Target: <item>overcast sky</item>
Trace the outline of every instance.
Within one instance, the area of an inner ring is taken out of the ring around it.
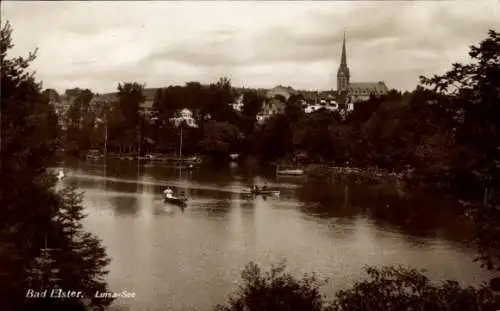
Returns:
[[[414,90],[419,76],[443,72],[455,61],[467,61],[469,45],[477,43],[486,37],[488,28],[500,29],[500,0],[472,0],[468,1],[415,1],[285,2],[218,1],[188,2],[26,2],[2,1],[2,21],[9,20],[14,30],[13,37],[15,46],[10,55],[24,55],[38,47],[38,57],[33,66],[46,88],[54,88],[60,91],[72,87],[85,87],[99,93],[114,91],[118,82],[135,81],[146,83],[147,87],[159,87],[191,81],[212,82],[221,76],[228,76],[235,86],[271,88],[279,84],[301,89],[336,89],[336,72],[339,64],[344,28],[347,33],[347,52],[352,82],[359,82],[384,80],[389,88]]]

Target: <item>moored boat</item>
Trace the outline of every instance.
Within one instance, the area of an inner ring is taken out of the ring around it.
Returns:
[[[280,191],[276,190],[262,190],[258,191],[252,191],[251,193],[254,195],[279,195],[280,193]]]
[[[304,170],[302,169],[284,169],[282,170],[278,170],[277,173],[279,175],[299,176],[301,176],[304,174]]]
[[[280,194],[280,191],[278,190],[267,189],[263,188],[254,187],[249,190],[249,192],[250,194],[255,195],[274,195],[276,196]]]
[[[90,149],[86,155],[86,159],[89,160],[99,160],[104,158],[104,156],[100,151],[96,149],[92,149],[91,151]]]

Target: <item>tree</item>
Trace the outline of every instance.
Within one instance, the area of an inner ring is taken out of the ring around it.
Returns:
[[[204,135],[203,139],[200,143],[200,147],[204,149],[204,151],[210,154],[215,160],[219,160],[226,159],[228,155],[235,147],[242,139],[241,134],[236,126],[233,125],[226,122],[209,121],[205,126],[204,131]]]
[[[261,111],[262,107],[265,97],[260,95],[256,91],[250,90],[243,92],[243,106],[241,120],[240,129],[246,135],[250,135],[254,131],[254,127],[256,122],[256,118],[257,114]]]
[[[134,82],[129,83],[127,82],[122,84],[118,84],[117,109],[121,114],[122,116],[123,123],[118,125],[112,133],[114,141],[119,141],[119,144],[126,147],[127,149],[135,151],[139,150],[142,143],[142,135],[144,124],[146,124],[140,112],[141,110],[141,105],[145,100],[145,96],[143,95],[144,85]]]
[[[445,108],[447,99],[439,94],[432,91],[417,87],[408,100],[403,106],[404,111],[401,115],[394,129],[394,133],[391,138],[391,144],[395,146],[396,151],[393,154],[393,161],[399,164],[399,169],[407,165],[417,168],[420,179],[426,183],[435,186],[442,181],[446,184],[446,178],[452,158],[455,152],[453,143],[454,139],[449,120],[449,116]]]
[[[407,159],[407,153],[412,148],[399,142],[399,136],[406,134],[397,131],[397,127],[401,119],[411,117],[405,115],[407,108],[405,104],[401,102],[382,101],[376,112],[372,114],[370,118],[362,125],[363,136],[363,143],[368,146],[366,155],[369,159],[370,166],[375,166],[386,169],[390,169],[395,168],[400,169],[403,165],[401,163]]]
[[[261,111],[263,102],[264,102],[265,98],[257,93],[256,91],[252,90],[248,90],[243,93],[243,115],[244,115],[250,118],[255,122],[256,115]]]
[[[500,301],[489,288],[461,287],[457,281],[446,281],[439,284],[432,284],[427,277],[415,269],[388,267],[380,268],[368,267],[364,269],[369,277],[365,280],[356,282],[351,288],[338,291],[335,296],[331,310],[336,311],[388,311],[411,310],[430,310],[437,311],[460,310],[494,310],[498,309]]]
[[[335,128],[340,122],[340,117],[337,113],[324,110],[320,110],[308,115],[299,122],[296,127],[293,135],[294,143],[300,150],[305,150],[314,155],[317,155],[324,158],[332,158],[334,150],[333,142],[330,134],[333,128]]]
[[[155,97],[154,104],[154,109],[158,111],[159,117],[163,122],[167,122],[175,113],[181,106],[182,100],[182,87],[178,86],[170,86],[167,88],[157,90]]]
[[[275,115],[270,118],[267,121],[253,136],[257,141],[254,145],[257,147],[254,151],[260,158],[261,162],[266,162],[278,159],[286,156],[293,151],[293,129],[288,119],[283,115]]]
[[[242,282],[239,289],[232,294],[225,305],[219,305],[215,307],[215,311],[278,311],[282,310],[293,311],[313,311],[317,310],[332,311],[382,311],[419,310],[447,311],[452,310],[482,311],[497,310],[500,305],[500,299],[488,288],[461,287],[458,282],[448,281],[437,283],[433,283],[423,274],[417,270],[400,267],[385,267],[381,268],[365,267],[366,276],[363,281],[356,282],[349,288],[336,292],[334,298],[329,301],[321,293],[321,287],[326,284],[327,280],[318,278],[314,273],[297,278],[286,272],[286,266],[284,262],[272,266],[270,271],[262,272],[261,267],[250,261],[241,274]]]
[[[369,120],[371,117],[377,110],[380,106],[383,101],[379,98],[371,98],[366,101],[357,104],[353,112],[348,116],[347,121],[352,124],[356,123],[357,124],[361,124]]]
[[[335,153],[333,155],[333,160],[337,163],[344,163],[349,162],[356,167],[365,167],[370,148],[368,144],[364,142],[362,133],[359,127],[351,124],[340,123],[335,126],[330,127],[330,138],[335,149]],[[360,149],[362,145],[364,149]]]
[[[7,52],[13,47],[11,38],[12,30],[8,21],[0,28],[0,50],[2,74],[1,78],[2,126],[2,163],[0,170],[2,181],[0,188],[0,207],[2,215],[0,219],[0,266],[9,268],[0,271],[0,310],[78,310],[83,303],[77,299],[26,299],[26,288],[38,290],[58,287],[80,289],[90,297],[91,292],[107,287],[103,278],[108,260],[100,242],[92,235],[81,230],[82,207],[78,201],[72,200],[72,189],[59,194],[54,191],[55,177],[46,170],[47,165],[54,160],[54,153],[58,145],[58,134],[57,117],[52,106],[41,92],[41,84],[36,82],[34,74],[28,71],[29,65],[35,58],[35,54],[30,54],[28,58],[8,58]],[[111,301],[94,301],[94,305],[106,305]]]
[[[70,107],[69,108],[67,113],[69,124],[67,131],[67,140],[69,143],[74,142],[80,151],[88,150],[91,146],[91,141],[94,135],[94,121],[95,117],[90,105],[94,95],[90,89],[82,89],[76,88],[69,92],[74,98]]]
[[[59,102],[61,99],[61,97],[55,89],[45,89],[42,94],[50,101]]]
[[[283,103],[287,103],[287,100],[285,96],[280,94],[276,94],[274,97],[274,99],[281,101]]]
[[[420,77],[422,84],[449,98],[449,102],[446,107],[451,115],[450,119],[455,138],[455,153],[458,157],[455,163],[452,174],[457,178],[463,177],[456,184],[462,183],[466,177],[467,187],[475,190],[474,192],[468,191],[468,196],[465,203],[477,224],[477,229],[475,241],[480,251],[480,260],[486,267],[500,271],[500,96],[500,34],[494,30],[490,30],[486,39],[480,42],[478,46],[472,46],[469,54],[472,59],[470,64],[453,64],[451,70],[441,76],[436,75],[431,78]]]
[[[71,89],[66,89],[64,94],[68,97],[77,97],[83,90],[79,88],[73,88]]]
[[[294,123],[294,124],[298,122],[301,118],[303,118],[305,113],[304,112],[303,103],[304,99],[302,95],[291,95],[288,100],[285,109],[285,115],[289,118],[290,122]]]
[[[70,93],[75,95],[71,105],[68,110],[68,120],[71,127],[80,128],[83,126],[83,119],[88,112],[89,111],[90,103],[94,95],[89,89],[82,90],[78,88],[78,93],[72,92]]]
[[[139,115],[140,106],[145,100],[143,93],[144,85],[140,84],[136,82],[129,83],[129,82],[122,83],[124,84],[119,83],[117,88],[118,90],[118,101],[120,109],[126,122],[129,127],[135,127],[139,125],[140,113]]]
[[[210,114],[214,120],[223,122],[224,121],[228,121],[231,117],[232,108],[230,110],[229,104],[233,102],[234,98],[231,86],[231,81],[226,77],[222,77],[215,83],[210,85],[208,92],[208,96],[207,103],[204,108],[202,113],[203,115]]]
[[[163,108],[163,105],[165,101],[165,93],[164,89],[161,88],[156,90],[154,101],[153,104],[153,109],[160,112]]]
[[[201,108],[206,100],[205,91],[204,87],[198,82],[191,81],[186,83],[184,89],[184,107],[182,108],[187,108],[191,110],[195,110]]]
[[[1,96],[2,100],[2,169],[18,169],[26,165],[32,169],[31,174],[43,168],[57,146],[55,136],[58,132],[57,119],[54,109],[40,92],[40,84],[36,83],[33,74],[27,71],[28,66],[35,58],[35,53],[30,53],[27,59],[20,57],[8,59],[6,54],[13,46],[11,39],[12,28],[8,22],[1,26],[0,53],[2,68],[1,82],[2,88]]]
[[[263,273],[258,265],[252,262],[247,265],[241,274],[242,282],[238,291],[231,296],[227,305],[217,305],[215,311],[242,311],[246,310],[251,311],[317,311],[324,310],[327,302],[323,295],[320,292],[320,288],[325,282],[325,280],[321,280],[314,274],[310,275],[306,275],[301,279],[294,278],[291,274],[285,271],[286,265],[284,261],[272,266],[269,271]]]

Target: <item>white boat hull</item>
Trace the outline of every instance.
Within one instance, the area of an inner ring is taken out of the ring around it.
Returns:
[[[277,174],[282,175],[286,175],[299,176],[304,174],[304,170],[302,169],[291,169],[287,170],[281,170],[277,172]]]

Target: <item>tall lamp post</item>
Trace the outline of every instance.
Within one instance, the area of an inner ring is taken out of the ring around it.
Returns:
[[[108,127],[107,116],[107,112],[105,115],[105,122],[104,120],[105,126],[105,143],[104,141],[105,145],[104,147],[105,155],[105,159],[107,156],[107,151],[108,147],[107,149],[108,139]]]
[[[138,158],[140,161],[141,151],[142,136],[141,127],[141,121],[138,122],[140,122],[138,131],[139,133],[138,150]]]
[[[181,162],[182,160],[182,149],[183,145],[182,147],[183,139],[183,125],[181,122],[180,129],[180,139],[179,154],[179,158]]]
[[[104,116],[104,122],[102,119],[98,118],[96,120],[98,123],[103,124],[104,124],[105,130],[105,135],[104,140],[105,138],[104,145],[104,154],[105,158],[107,155],[108,135],[107,112]]]

